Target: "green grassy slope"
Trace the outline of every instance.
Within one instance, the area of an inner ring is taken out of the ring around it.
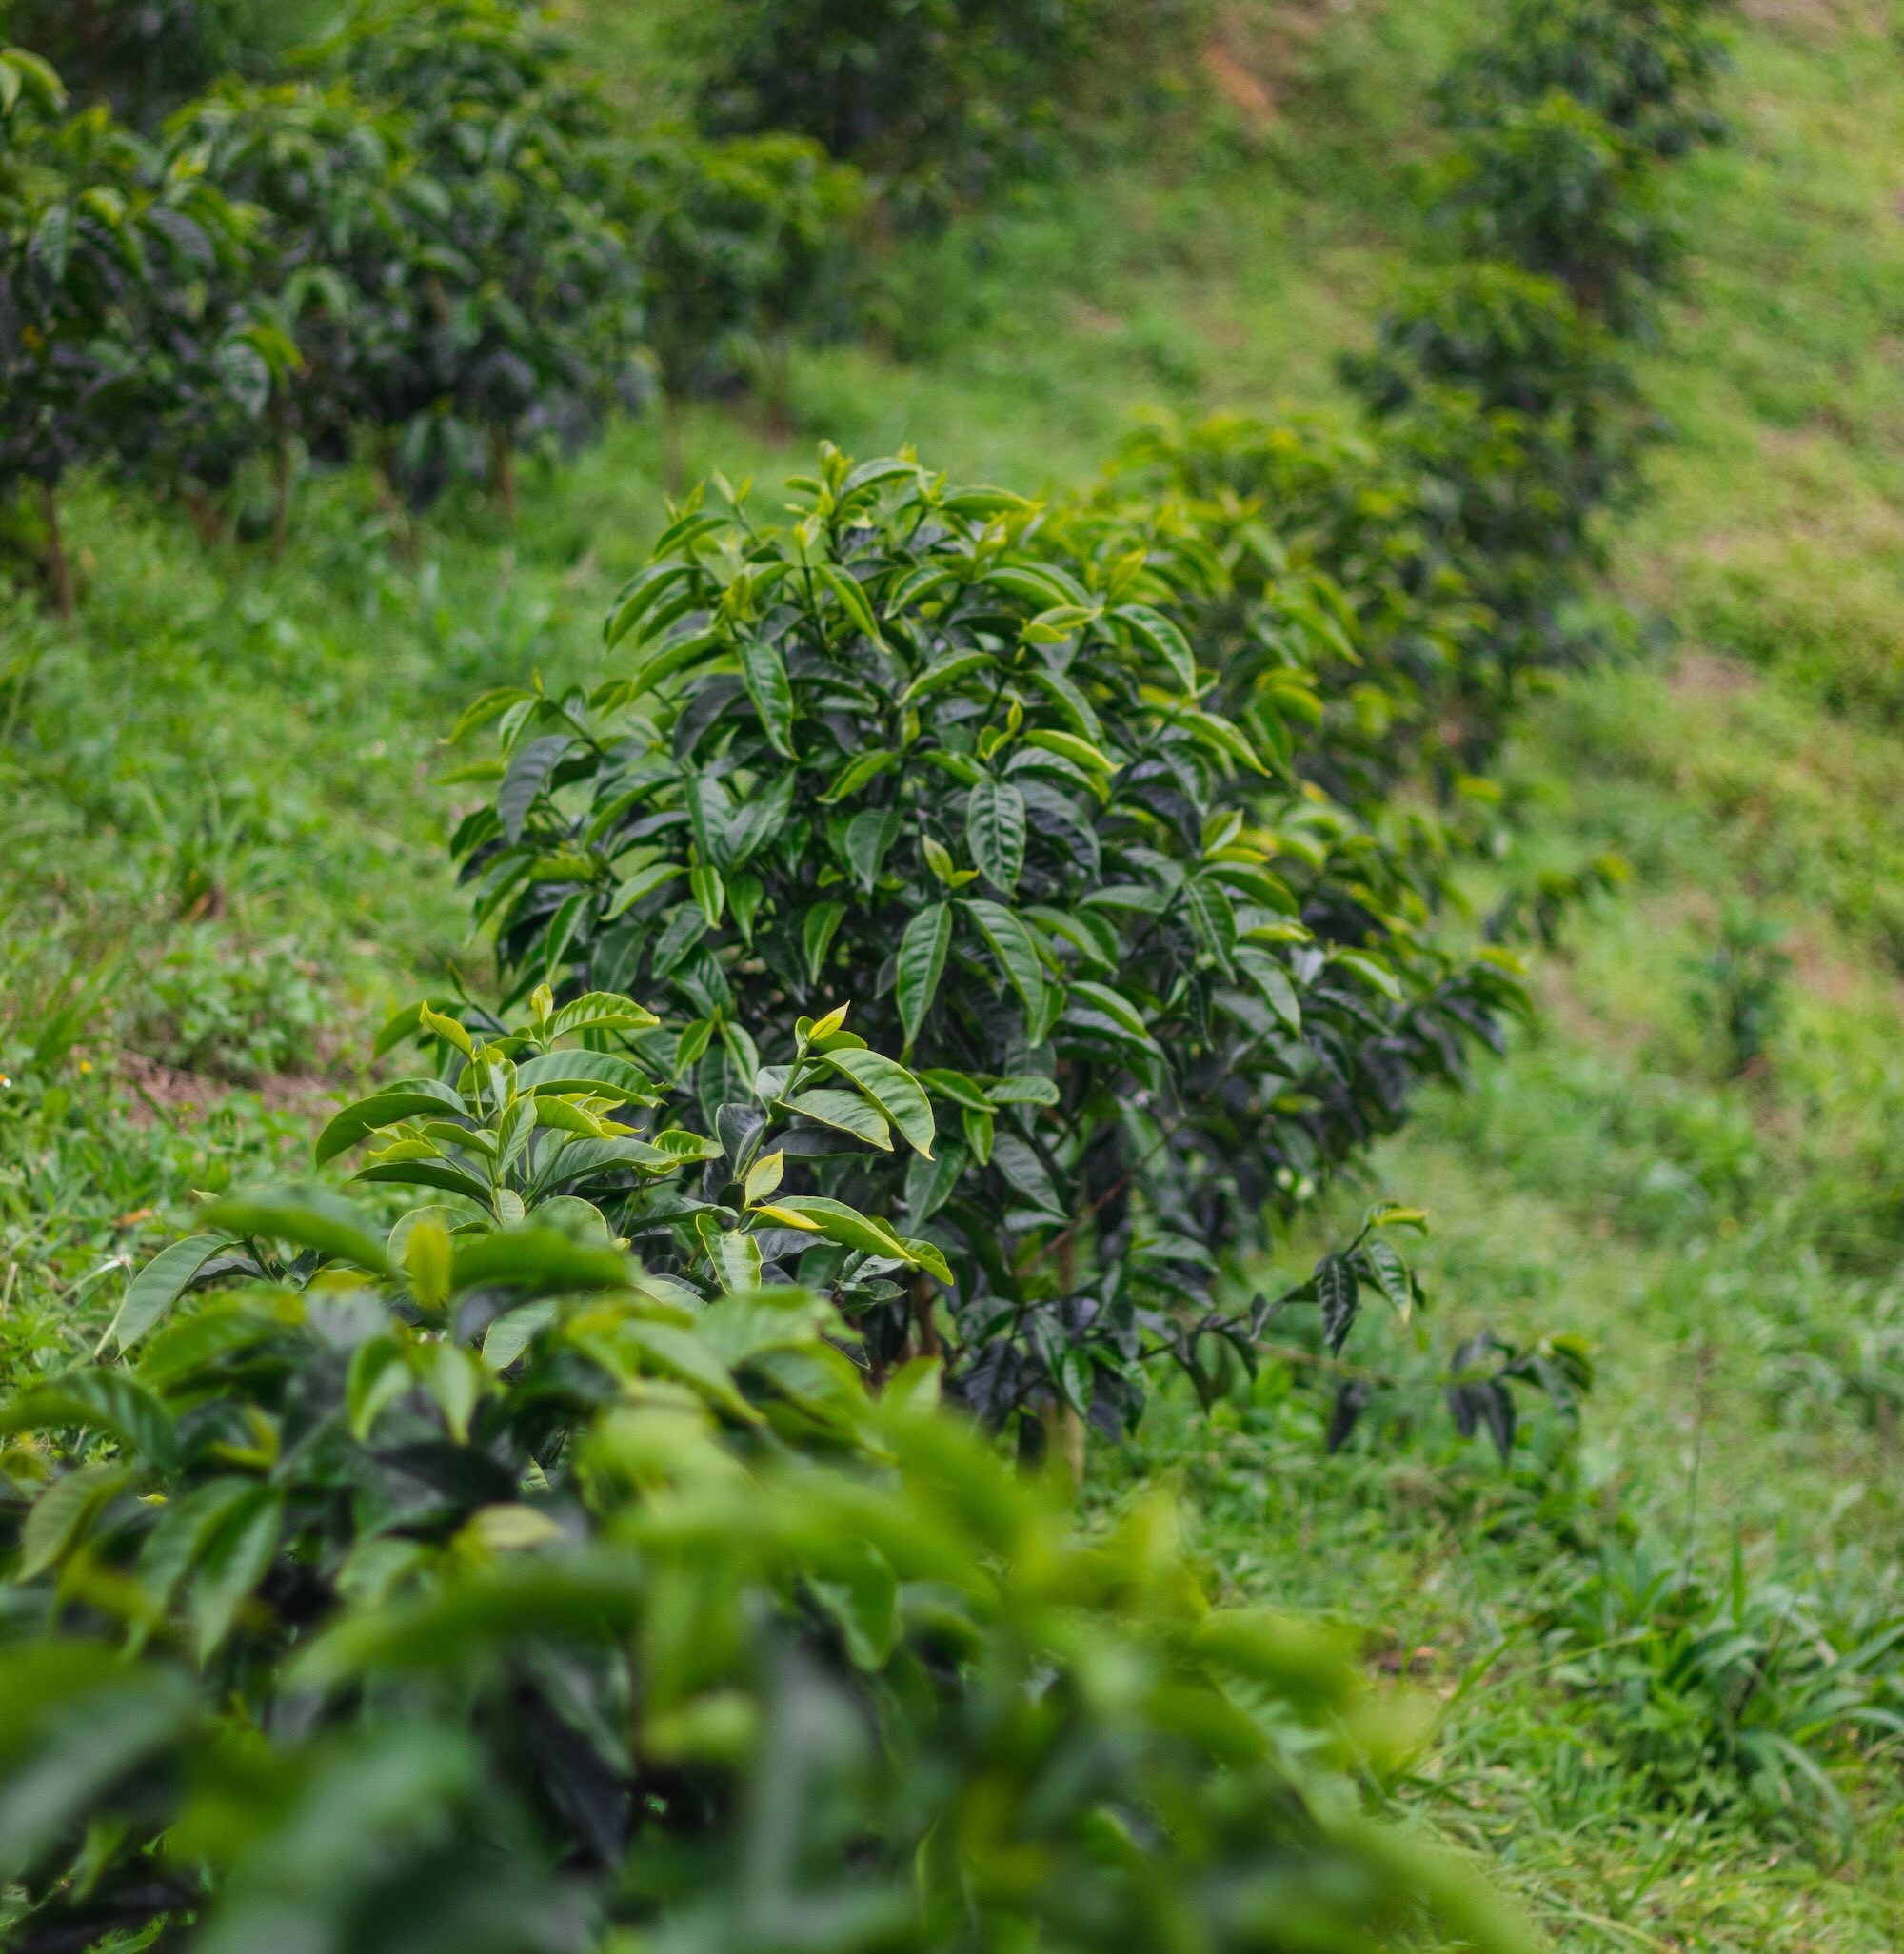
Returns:
[[[1769,0],[1739,25],[1734,142],[1672,179],[1696,246],[1695,281],[1646,376],[1678,433],[1654,465],[1655,497],[1617,539],[1616,582],[1678,634],[1673,648],[1577,681],[1531,719],[1512,760],[1529,862],[1561,866],[1617,846],[1636,880],[1541,962],[1542,1018],[1469,1099],[1440,1101],[1377,1163],[1381,1189],[1429,1206],[1436,1346],[1477,1325],[1584,1332],[1601,1363],[1578,1448],[1543,1424],[1514,1474],[1402,1410],[1330,1462],[1299,1352],[1208,1427],[1163,1404],[1130,1456],[1096,1468],[1094,1498],[1121,1500],[1147,1470],[1185,1486],[1213,1570],[1240,1590],[1339,1610],[1430,1715],[1395,1801],[1486,1848],[1567,1947],[1894,1949],[1904,1944],[1898,1752],[1858,1765],[1809,1727],[1864,1631],[1896,1617],[1904,1375],[1904,27],[1863,0]],[[429,785],[453,712],[486,683],[592,668],[598,614],[661,517],[657,436],[639,424],[526,493],[516,536],[474,501],[444,512],[419,576],[390,568],[362,484],[323,484],[287,563],[201,555],[184,523],[93,490],[73,512],[90,599],[71,634],[13,604],[0,618],[0,1374],[70,1361],[133,1258],[188,1213],[190,1193],[289,1168],[308,1106],[349,1078],[381,1011],[458,960],[481,975],[442,856],[455,791]],[[1408,188],[1425,145],[1420,89],[1464,22],[1462,9],[1359,5],[1282,30],[1267,4],[1232,9],[1212,99],[1056,186],[883,266],[880,338],[798,361],[791,449],[739,408],[691,417],[690,464],[770,479],[821,433],[862,454],[911,439],[935,464],[1030,487],[1091,473],[1142,406],[1335,409],[1331,360],[1364,332],[1388,273],[1425,247]],[[1689,967],[1735,904],[1786,931],[1788,1014],[1760,1062],[1733,1079],[1695,1012]],[[1763,1686],[1700,1698],[1682,1576],[1707,1582],[1706,1621],[1739,1604],[1768,1641]],[[641,100],[652,42],[600,0],[601,49]],[[1772,1744],[1727,1763],[1733,1728],[1778,1731],[1835,1767],[1822,1792]],[[1358,1356],[1419,1380],[1428,1359],[1371,1324]]]

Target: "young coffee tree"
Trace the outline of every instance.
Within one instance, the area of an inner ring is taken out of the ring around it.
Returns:
[[[1418,1082],[1458,1075],[1469,1037],[1493,1036],[1519,993],[1510,968],[1443,956],[1386,869],[1382,838],[1282,773],[1315,701],[1303,670],[1271,666],[1227,717],[1201,702],[1212,682],[1169,612],[1171,586],[1122,536],[1069,529],[1012,494],[950,487],[907,458],[852,466],[827,449],[821,476],[795,483],[792,524],[764,528],[746,507],[687,506],[617,605],[607,630],[623,667],[591,694],[493,693],[465,719],[503,723],[496,798],[464,821],[454,842],[516,987],[635,989],[664,1019],[679,1094],[699,1104],[702,1132],[786,1060],[759,1026],[843,1012],[875,1050],[901,1051],[925,1092],[917,1099],[843,1029],[822,1056],[881,1100],[874,1118],[839,1085],[801,1098],[801,1140],[842,1199],[943,1245],[955,1280],[946,1303],[927,1285],[858,1319],[880,1365],[953,1340],[956,1390],[998,1424],[1061,1401],[1113,1431],[1137,1413],[1145,1359],[1167,1353],[1199,1374],[1199,1335],[1215,1332],[1249,1349],[1271,1306],[1225,1315],[1212,1300],[1216,1258],[1399,1120]],[[1367,1234],[1306,1286],[1339,1348],[1365,1286],[1405,1313],[1414,1293],[1398,1256]]]
[[[10,0],[0,11],[0,31],[51,62],[83,103],[105,103],[119,116],[149,134],[172,108],[258,53],[268,38],[271,9],[262,0]]]
[[[484,479],[506,517],[515,512],[517,450],[525,443],[570,444],[633,385],[639,324],[637,266],[625,231],[604,212],[617,163],[608,113],[595,92],[568,77],[565,42],[512,0],[361,0],[338,31],[299,57],[302,65],[348,82],[361,99],[398,110],[406,119],[435,210],[414,270],[388,297],[374,328],[382,344],[371,417],[383,466],[415,502],[426,502],[452,479]]]
[[[294,371],[281,371],[272,388],[265,430],[273,461],[272,534],[281,549],[287,537],[300,445],[307,454],[341,461],[351,453],[354,432],[397,404],[426,405],[428,385],[411,331],[417,294],[430,277],[431,239],[444,204],[440,188],[418,163],[408,122],[400,112],[361,103],[347,85],[227,83],[183,111],[168,127],[169,147],[235,197],[265,211],[267,223],[250,276],[252,305],[296,350]]]
[[[1105,9],[1094,0],[768,0],[768,5],[724,0],[684,17],[679,32],[704,76],[700,118],[716,134],[790,131],[811,137],[896,190],[902,207],[930,210],[983,191],[997,179],[1034,161],[1050,141],[1063,103],[1091,56]]]
[[[1301,1622],[1207,1604],[1157,1504],[1088,1541],[1070,1532],[1043,1483],[1016,1476],[968,1428],[933,1411],[934,1366],[913,1365],[875,1402],[857,1381],[849,1323],[814,1291],[760,1285],[741,1253],[775,1222],[684,1200],[675,1232],[716,1241],[714,1280],[689,1288],[629,1254],[587,1193],[651,1206],[710,1146],[674,1127],[616,1131],[651,1111],[662,1083],[598,1042],[650,1028],[625,998],[535,999],[526,1022],[494,1040],[426,1010],[414,1022],[452,1055],[453,1074],[392,1085],[330,1122],[321,1156],[385,1135],[360,1180],[422,1187],[432,1201],[397,1218],[312,1185],[225,1199],[130,1282],[95,1356],[0,1406],[0,1921],[16,1954],[115,1944],[322,1948],[355,1954],[606,1954],[624,1946],[938,1954],[1031,1944],[1098,1951],[1182,1942],[1225,1954],[1360,1954],[1446,1944],[1514,1954],[1525,1938],[1507,1911],[1445,1860],[1359,1816],[1351,1773],[1379,1763],[1386,1731],[1333,1641]]]
[[[1418,378],[1405,407],[1359,437],[1223,415],[1188,427],[1160,420],[1128,443],[1098,498],[1121,521],[1138,523],[1152,553],[1210,552],[1227,572],[1218,599],[1202,598],[1190,622],[1220,677],[1220,699],[1252,689],[1263,665],[1284,661],[1293,643],[1306,646],[1322,706],[1319,726],[1296,755],[1297,771],[1369,820],[1393,820],[1397,788],[1424,775],[1438,785],[1443,821],[1473,826],[1461,810],[1463,784],[1484,769],[1515,704],[1548,654],[1525,621],[1532,605],[1543,629],[1557,564],[1574,574],[1543,467],[1545,430],[1528,415],[1484,407],[1472,392]]]
[[[854,223],[863,207],[864,188],[857,170],[832,161],[808,138],[768,133],[716,142],[671,134],[643,144],[629,162],[624,188],[629,203],[625,220],[641,266],[643,334],[658,367],[666,423],[668,486],[672,493],[684,486],[679,409],[692,394],[753,385],[783,429],[787,408],[787,356],[796,327],[815,312],[821,293],[837,293],[848,281],[847,255]]]
[[[250,257],[256,215],[232,205],[195,168],[159,159],[100,107],[69,114],[52,70],[15,50],[0,58],[0,498],[32,503],[25,518],[43,581],[56,609],[69,615],[76,594],[61,520],[60,488],[69,470],[88,464],[149,462],[179,428],[255,418],[268,394],[271,363],[285,353],[264,324],[229,297]]]
[[[1711,99],[1728,56],[1715,24],[1723,0],[1514,0],[1504,23],[1457,61],[1437,89],[1444,122],[1458,131],[1486,126],[1510,106],[1537,100],[1552,90],[1562,91],[1655,156],[1668,160],[1722,138],[1725,127]]]
[[[1573,97],[1557,89],[1530,103],[1514,105],[1466,133],[1448,172],[1442,207],[1458,227],[1465,249],[1477,257],[1503,260],[1560,282],[1579,306],[1622,333],[1648,326],[1654,319],[1658,289],[1671,280],[1683,247],[1678,227],[1659,207],[1651,159],[1636,142]]]

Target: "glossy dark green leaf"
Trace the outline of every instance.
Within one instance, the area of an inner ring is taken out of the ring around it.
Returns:
[[[1016,787],[986,777],[972,786],[967,801],[965,831],[973,860],[989,882],[1002,894],[1015,893],[1024,864],[1027,829],[1025,801]]]

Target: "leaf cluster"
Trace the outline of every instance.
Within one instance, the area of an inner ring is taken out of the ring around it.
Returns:
[[[935,215],[1039,163],[1048,153],[1067,93],[1092,58],[1111,10],[1100,0],[814,0],[724,1],[688,15],[677,32],[703,77],[698,119],[715,135],[789,131],[817,140],[832,156],[857,164],[888,192],[902,214]]]
[[[502,752],[461,772],[492,787],[452,844],[516,989],[625,989],[644,996],[671,1037],[676,1091],[705,1133],[787,1054],[767,1027],[851,1007],[855,1031],[911,1064],[941,1135],[927,1151],[896,1147],[886,1119],[813,1100],[802,1146],[841,1198],[942,1245],[953,1275],[946,1304],[922,1294],[860,1319],[878,1363],[949,1339],[954,1388],[997,1424],[1062,1401],[1112,1431],[1135,1418],[1150,1356],[1189,1357],[1198,1327],[1211,1328],[1219,1264],[1399,1120],[1423,1082],[1461,1076],[1468,1041],[1496,1041],[1520,993],[1510,959],[1454,960],[1433,942],[1422,878],[1387,831],[1329,801],[1293,771],[1319,705],[1300,663],[1266,663],[1218,710],[1183,623],[1188,565],[1160,559],[1123,523],[1066,517],[1000,489],[956,487],[905,456],[854,465],[824,449],[819,475],[794,482],[784,524],[762,524],[739,491],[719,510],[692,499],[617,602],[606,631],[617,664],[593,692],[497,691],[471,706],[460,732],[495,721]]]
[[[258,213],[229,200],[200,169],[148,146],[99,108],[70,111],[57,76],[39,57],[15,49],[0,55],[0,496],[36,487],[46,511],[49,571],[63,607],[69,602],[51,497],[68,469],[85,462],[114,462],[129,466],[171,446],[188,425],[254,422],[290,351],[239,295],[254,253]]]
[[[935,1366],[915,1363],[870,1399],[846,1354],[856,1339],[836,1304],[736,1257],[773,1203],[825,1226],[823,1202],[794,1210],[761,1155],[724,1154],[749,1213],[723,1219],[693,1280],[634,1256],[581,1189],[632,1213],[718,1147],[652,1124],[658,1081],[604,1044],[654,1029],[625,998],[539,997],[515,1030],[493,1037],[425,1004],[405,1018],[448,1055],[448,1075],[401,1082],[339,1114],[317,1144],[320,1158],[377,1140],[362,1182],[421,1184],[440,1198],[385,1227],[367,1206],[308,1186],[224,1200],[133,1281],[97,1357],[0,1406],[0,1864],[9,1946],[31,1954],[150,1934],[210,1949],[266,1944],[571,1954],[632,1930],[677,1948],[785,1948],[791,1921],[837,1949],[966,1949],[1041,1941],[1105,1950],[1186,1934],[1212,1949],[1374,1951],[1446,1933],[1500,1954],[1523,1944],[1513,1921],[1445,1863],[1358,1818],[1346,1772],[1378,1760],[1388,1738],[1332,1640],[1299,1622],[1207,1605],[1157,1504],[1088,1542],[966,1426],[931,1410]],[[693,1234],[715,1211],[704,1204],[669,1224]]]

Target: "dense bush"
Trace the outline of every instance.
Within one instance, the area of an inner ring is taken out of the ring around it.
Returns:
[[[894,1152],[887,1121],[825,1093],[803,1104],[799,1152],[823,1162],[827,1185],[871,1213],[939,1232],[956,1277],[947,1325],[923,1293],[860,1319],[881,1364],[951,1334],[956,1391],[998,1424],[1061,1399],[1112,1432],[1137,1415],[1144,1357],[1164,1351],[1200,1378],[1212,1333],[1248,1352],[1271,1305],[1228,1315],[1215,1306],[1217,1257],[1305,1205],[1319,1183],[1400,1120],[1420,1083],[1460,1076],[1468,1040],[1494,1039],[1520,995],[1510,962],[1451,959],[1421,928],[1429,911],[1404,849],[1288,772],[1316,702],[1300,661],[1263,662],[1227,717],[1198,702],[1211,682],[1172,614],[1180,593],[1122,523],[1065,522],[1002,490],[952,488],[909,459],[851,465],[826,449],[820,477],[797,482],[791,528],[690,502],[615,607],[607,636],[626,661],[590,694],[492,693],[464,721],[502,720],[504,759],[470,770],[499,784],[454,839],[518,997],[533,985],[635,990],[664,1017],[673,1072],[704,1132],[786,1057],[762,1028],[844,1008],[873,1047],[903,1051],[947,1128],[932,1154]],[[1407,1314],[1413,1286],[1386,1237],[1367,1233],[1303,1286],[1339,1349],[1365,1289]]]
[[[771,5],[724,2],[692,14],[684,31],[704,79],[701,118],[717,134],[786,130],[807,135],[895,188],[902,204],[929,208],[979,192],[1002,174],[1037,160],[1094,49],[1107,10],[1100,0],[771,0]]]
[[[361,99],[400,112],[427,189],[411,190],[430,218],[417,259],[377,294],[376,314],[360,327],[378,347],[365,388],[383,467],[420,503],[456,479],[484,479],[506,514],[514,515],[517,450],[524,442],[573,443],[635,385],[639,280],[626,231],[605,212],[618,167],[610,115],[596,92],[569,73],[566,43],[513,0],[362,0],[334,34],[297,56],[299,66],[347,83]]]
[[[0,9],[0,35],[29,47],[53,64],[83,101],[106,103],[115,114],[149,131],[173,107],[240,65],[265,36],[268,10],[264,0],[9,0]]]
[[[413,324],[418,291],[433,274],[432,237],[443,207],[443,190],[419,164],[407,121],[398,112],[363,104],[346,85],[228,83],[181,112],[167,130],[171,152],[268,217],[248,279],[254,304],[297,350],[296,368],[278,377],[264,429],[245,441],[243,431],[214,461],[226,483],[259,442],[268,443],[274,466],[273,534],[281,546],[287,533],[299,443],[308,454],[336,461],[349,457],[357,428],[415,404],[402,378],[416,359]]]
[[[777,419],[786,414],[786,357],[795,327],[812,319],[825,296],[837,306],[852,280],[848,247],[866,192],[854,168],[833,161],[809,138],[775,133],[713,141],[665,132],[640,145],[626,168],[627,225],[641,266],[643,341],[655,361],[669,419],[669,490],[682,487],[676,408],[688,396],[749,385],[757,387]]]
[[[713,1301],[631,1259],[579,1192],[619,1182],[646,1203],[714,1146],[617,1137],[612,1113],[659,1096],[635,1065],[570,1040],[644,1024],[625,1001],[592,997],[553,1012],[545,994],[516,1035],[478,1045],[456,1020],[418,1012],[459,1073],[393,1087],[331,1122],[320,1156],[393,1130],[365,1178],[420,1181],[453,1155],[480,1184],[393,1227],[319,1189],[224,1200],[131,1284],[96,1361],[9,1403],[0,1497],[0,1867],[9,1946],[32,1954],[146,1935],[204,1948],[584,1950],[650,1934],[669,1948],[933,1949],[1185,1944],[1215,1949],[1374,1951],[1453,1932],[1479,1950],[1518,1945],[1515,1926],[1446,1865],[1360,1820],[1343,1772],[1381,1735],[1337,1649],[1299,1623],[1206,1605],[1156,1506],[1087,1545],[977,1439],[930,1410],[932,1365],[894,1377],[877,1410],[855,1379],[845,1322],[811,1291],[762,1287],[744,1245],[784,1228],[765,1159],[747,1171],[744,1213],[680,1201],[670,1227],[707,1245]]]
[[[1656,156],[1669,159],[1721,137],[1725,127],[1711,99],[1725,64],[1725,49],[1713,23],[1724,0],[1514,0],[1505,22],[1457,61],[1438,89],[1445,122],[1458,130],[1485,126],[1510,106],[1560,90]]]
[[[99,107],[69,113],[56,77],[42,61],[15,50],[0,55],[0,493],[37,558],[55,608],[70,612],[74,583],[60,524],[59,489],[69,469],[88,463],[138,463],[191,444],[194,430],[256,421],[289,351],[241,296],[240,274],[251,262],[253,220],[193,168],[161,160]]]
[[[1573,97],[1556,89],[1529,103],[1515,103],[1464,135],[1445,183],[1443,206],[1470,254],[1507,261],[1562,283],[1579,306],[1624,332],[1652,323],[1659,290],[1675,272],[1683,241],[1676,226],[1659,207],[1652,158],[1636,142]]]

